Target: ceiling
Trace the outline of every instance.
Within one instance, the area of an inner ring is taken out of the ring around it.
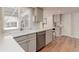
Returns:
[[[69,13],[78,12],[79,11],[79,7],[45,7],[42,9],[47,10],[51,11],[50,12],[63,14],[65,13]]]
[[[68,13],[79,12],[79,7],[39,7],[42,8],[45,10],[46,10],[46,12],[54,14],[61,14]],[[9,15],[14,14],[14,16],[18,16],[17,9],[18,8],[13,8],[9,7],[11,8],[5,8],[5,15]],[[15,11],[15,15],[14,13]]]

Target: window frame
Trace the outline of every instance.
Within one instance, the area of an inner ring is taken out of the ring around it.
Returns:
[[[4,14],[5,10],[4,12],[5,9],[3,9],[8,7],[3,7],[2,9],[3,19],[4,23],[3,23],[4,26],[3,27],[4,30],[11,30],[18,29],[19,28],[19,24],[18,17],[17,15],[17,20],[12,22],[16,22],[17,24],[17,26],[15,27],[8,27],[9,28],[5,27],[5,25],[7,26],[8,25],[6,24],[10,22],[8,21],[6,22],[5,20],[5,17],[13,17],[11,16],[5,16],[5,12]],[[5,24],[5,22],[7,23]],[[13,8],[14,8],[14,7],[13,6]]]

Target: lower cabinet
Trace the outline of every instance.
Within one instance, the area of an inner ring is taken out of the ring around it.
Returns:
[[[35,38],[31,38],[33,39],[29,41],[29,49],[28,47],[29,52],[35,52],[36,50],[36,42]]]
[[[36,50],[36,34],[29,34],[31,35],[26,35],[19,37],[15,37],[15,39],[23,49],[27,52],[35,52]],[[20,41],[19,42],[19,40],[20,40]]]
[[[45,42],[46,38],[45,35],[46,31],[40,31],[42,32],[37,32],[36,35],[36,51],[38,51],[45,46]]]
[[[27,41],[19,42],[20,46],[27,52],[35,52],[36,50],[36,41],[33,37],[32,40]]]
[[[18,42],[21,47],[27,52],[29,51],[29,41],[20,41],[22,42]]]
[[[44,31],[43,31],[31,34],[27,35],[25,35],[13,38],[19,43],[19,45],[27,52],[33,52],[38,51],[46,45],[50,43],[52,40],[52,29]]]
[[[50,43],[52,40],[52,29],[48,30],[46,32],[46,45]]]

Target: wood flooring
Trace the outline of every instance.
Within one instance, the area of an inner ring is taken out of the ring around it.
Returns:
[[[55,41],[53,41],[50,43],[45,47],[41,50],[38,52],[78,52],[79,50],[79,39],[73,38],[66,36],[62,36],[58,38],[57,37]]]

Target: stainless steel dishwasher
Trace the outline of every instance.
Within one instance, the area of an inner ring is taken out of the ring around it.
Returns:
[[[46,32],[47,31],[40,31],[42,32],[37,32],[36,35],[36,51],[38,51],[42,49],[44,46],[45,48],[45,44],[46,36],[45,38]]]

